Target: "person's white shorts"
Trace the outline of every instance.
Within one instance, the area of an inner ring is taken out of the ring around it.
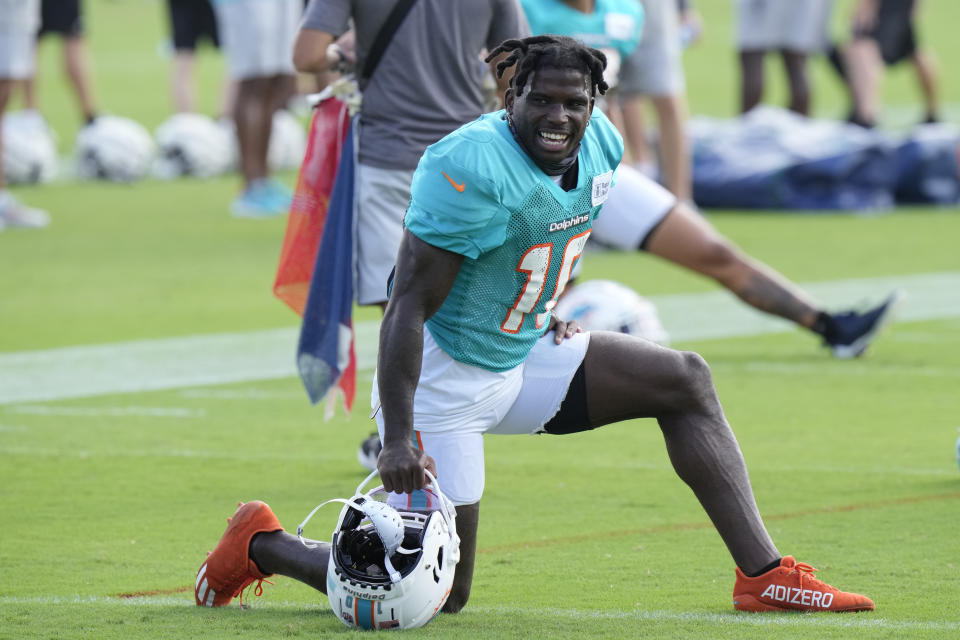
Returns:
[[[31,33],[17,33],[0,31],[0,79],[23,79],[33,77],[35,70],[35,61],[34,48],[37,38]]]
[[[40,0],[0,0],[0,79],[21,79],[33,77],[35,70],[35,54],[36,36],[40,23]]]
[[[303,0],[215,0],[218,30],[227,60],[230,77],[237,80],[295,74],[292,58],[292,50],[303,9]]]
[[[624,62],[620,70],[618,89],[622,95],[671,96],[682,94],[685,89],[685,84],[676,4],[676,0],[643,0],[644,12],[644,24],[641,39],[637,47]]]
[[[677,202],[676,196],[642,173],[625,164],[621,164],[617,171],[617,179],[609,194],[608,198],[593,224],[590,242],[596,242],[611,248],[623,250],[636,250],[642,248],[647,237],[673,208]]]
[[[437,464],[438,480],[445,494],[457,505],[473,504],[481,498],[484,486],[483,434],[509,435],[541,433],[543,427],[559,411],[573,377],[583,360],[589,344],[589,333],[580,333],[556,346],[551,333],[540,339],[524,362],[513,369],[501,373],[491,372],[457,362],[443,352],[425,328],[423,366],[414,401],[415,445],[433,457]],[[382,413],[379,409],[378,383],[375,376],[371,400],[381,440],[384,432]]]
[[[736,43],[739,51],[767,51],[784,50],[805,53],[821,51],[826,47],[828,40],[828,26],[833,0],[737,0],[737,24]]]
[[[357,244],[357,280],[356,284],[357,302],[362,305],[376,304],[387,300],[387,281],[394,265],[402,234],[402,218],[409,204],[411,184],[415,169],[384,169],[358,163],[355,175],[355,205]]]

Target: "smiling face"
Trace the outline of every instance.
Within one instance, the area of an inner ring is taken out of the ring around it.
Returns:
[[[573,153],[583,136],[594,106],[594,99],[591,94],[590,73],[576,69],[543,67],[532,72],[522,90],[522,95],[517,96],[513,88],[508,89],[505,98],[506,109],[514,124],[515,132],[536,164],[546,170],[557,165]]]

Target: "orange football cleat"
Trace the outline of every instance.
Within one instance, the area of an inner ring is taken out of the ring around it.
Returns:
[[[874,610],[875,606],[872,600],[863,595],[841,591],[815,578],[813,574],[816,570],[808,564],[796,562],[792,555],[781,558],[780,566],[756,577],[748,577],[737,567],[733,597],[734,609],[753,612],[776,611],[832,611],[837,612]]]
[[[259,500],[240,504],[232,518],[228,518],[228,526],[214,550],[208,554],[207,559],[198,571],[195,584],[195,602],[197,606],[217,607],[226,605],[235,597],[242,594],[243,590],[255,580],[259,581],[254,594],[262,593],[262,581],[271,575],[262,573],[249,556],[250,541],[256,533],[282,530],[280,523],[267,504]]]

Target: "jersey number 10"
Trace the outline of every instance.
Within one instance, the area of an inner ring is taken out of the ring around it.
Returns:
[[[527,279],[513,306],[509,311],[501,326],[501,330],[508,333],[518,333],[523,324],[525,317],[534,310],[542,295],[550,268],[554,246],[552,242],[532,246],[523,254],[515,270],[527,274]],[[591,232],[588,230],[569,238],[563,252],[563,256],[552,297],[545,305],[545,311],[536,315],[535,323],[536,329],[542,329],[546,324],[554,308],[568,281],[575,261],[581,256],[584,246]]]

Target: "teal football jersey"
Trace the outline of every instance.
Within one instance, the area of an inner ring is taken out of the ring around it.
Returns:
[[[595,109],[580,146],[577,188],[566,192],[538,167],[513,138],[502,111],[487,114],[453,132],[426,150],[412,180],[411,199],[404,221],[406,228],[427,243],[465,256],[463,264],[448,297],[427,324],[438,345],[455,360],[492,371],[505,371],[521,363],[548,326],[550,315],[589,236],[593,220],[607,196],[624,148],[620,135],[599,109]]]
[[[607,55],[608,63],[605,78],[610,86],[616,86],[616,80],[622,61],[632,53],[640,40],[645,16],[642,4],[636,0],[596,0],[593,10],[587,14],[571,7],[560,0],[520,0],[533,34],[557,34],[571,37],[602,51]]]

